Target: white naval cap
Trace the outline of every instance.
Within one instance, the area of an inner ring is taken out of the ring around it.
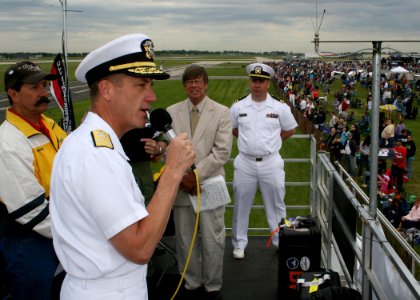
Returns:
[[[251,78],[259,78],[270,79],[274,74],[274,70],[269,66],[265,64],[259,63],[253,63],[249,65],[246,67],[247,72]]]
[[[130,34],[118,38],[108,43],[89,53],[82,61],[76,69],[76,77],[79,81],[90,85],[100,79],[112,74],[121,73],[137,77],[148,77],[160,80],[169,78],[171,76],[159,69],[154,62],[153,43],[148,36],[141,34]]]

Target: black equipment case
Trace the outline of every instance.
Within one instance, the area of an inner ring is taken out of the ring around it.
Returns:
[[[279,255],[278,259],[279,263],[278,274],[278,294],[280,299],[295,299],[297,294],[297,279],[303,272],[310,271],[316,271],[320,269],[321,255],[321,236],[319,227],[313,219],[309,217],[307,218],[299,219],[294,222],[296,226],[290,227],[281,227],[279,234]]]
[[[320,269],[319,271],[311,272],[305,272],[298,277],[297,282],[297,289],[298,299],[305,300],[310,300],[313,296],[318,294],[320,290],[328,288],[341,287],[341,283],[340,278],[338,273],[328,269]]]
[[[302,300],[337,300],[335,299],[344,300],[361,300],[361,294],[357,290],[346,287],[342,287],[339,274],[338,273],[328,269],[321,269],[314,272],[305,272],[297,279],[297,299]]]

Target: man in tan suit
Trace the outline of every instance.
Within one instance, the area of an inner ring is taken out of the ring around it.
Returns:
[[[206,94],[208,86],[208,75],[204,68],[193,64],[184,71],[182,82],[189,98],[171,106],[167,109],[173,120],[172,126],[176,133],[187,132],[190,136],[196,156],[195,164],[199,179],[201,190],[202,209],[200,213],[199,234],[193,251],[188,269],[185,276],[185,283],[183,292],[187,298],[198,299],[220,299],[221,295],[223,263],[225,240],[225,225],[224,220],[225,206],[230,200],[224,179],[224,164],[229,160],[232,144],[231,125],[229,108],[218,103],[209,98]],[[177,244],[178,265],[181,273],[184,268],[193,234],[196,216],[196,202],[197,186],[194,171],[185,175],[180,185],[174,207],[174,215]],[[208,189],[210,185],[212,192],[207,194]]]

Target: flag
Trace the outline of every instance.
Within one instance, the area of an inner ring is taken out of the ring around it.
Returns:
[[[57,79],[51,81],[50,89],[51,93],[55,99],[62,112],[63,116],[61,124],[64,131],[68,133],[74,130],[76,126],[75,125],[73,107],[71,99],[70,92],[68,85],[68,81],[66,77],[65,67],[62,60],[60,52],[55,58],[51,69],[51,73],[58,75]]]

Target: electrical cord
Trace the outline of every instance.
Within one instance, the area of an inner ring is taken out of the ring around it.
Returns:
[[[199,182],[197,170],[195,168],[193,171],[195,175],[197,188],[197,209],[195,226],[193,234],[189,251],[184,268],[183,272],[182,272],[180,280],[176,289],[172,297],[171,296],[171,300],[175,299],[175,298],[178,293],[181,286],[187,270],[188,268],[191,256],[194,246],[198,230],[199,220],[201,205],[201,195]]]

